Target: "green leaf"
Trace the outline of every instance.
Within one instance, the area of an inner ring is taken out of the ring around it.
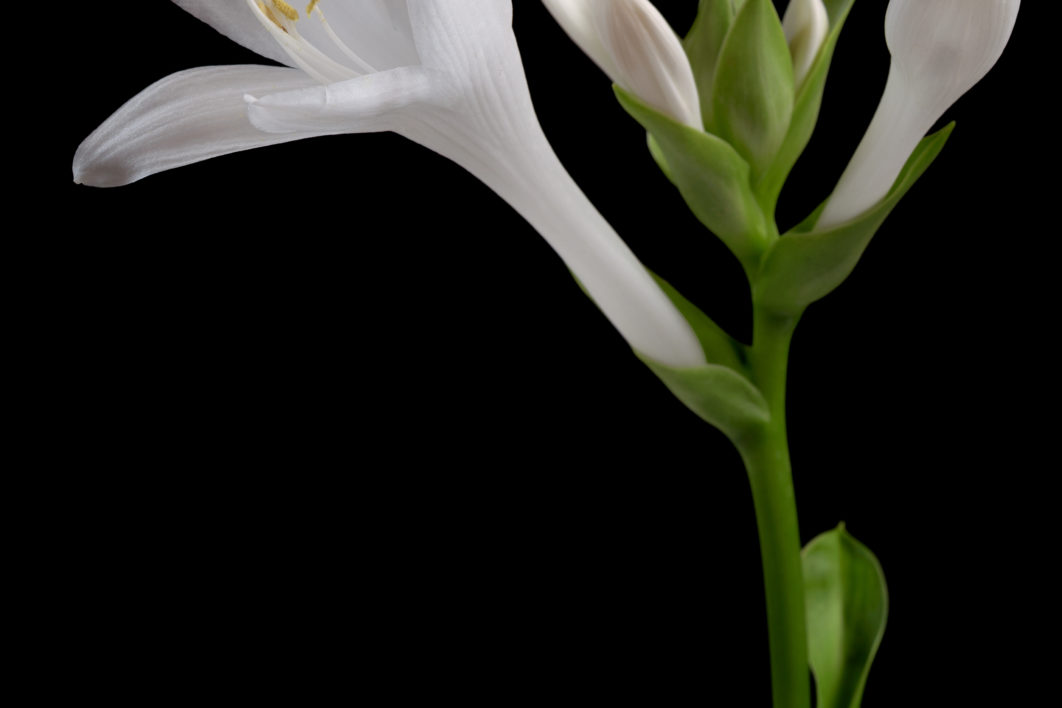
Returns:
[[[774,160],[787,134],[794,107],[794,83],[792,61],[780,20],[770,0],[745,0],[733,21],[718,57],[713,90],[713,124],[718,135],[730,142],[751,165],[754,180],[763,174]]]
[[[714,112],[713,100],[715,72],[720,51],[735,14],[732,0],[700,0],[698,13],[694,23],[684,41],[684,47],[696,80],[704,125],[710,132],[714,132],[713,116]]]
[[[797,89],[792,117],[787,133],[773,162],[756,186],[756,190],[765,213],[772,217],[781,190],[789,174],[810,140],[817,122],[827,78],[835,48],[845,21],[855,0],[823,0],[829,19],[829,32],[815,62],[801,85]]]
[[[838,528],[817,536],[804,548],[802,555],[807,621],[809,662],[815,678],[818,708],[859,708],[870,667],[884,634],[888,611],[888,595],[883,571],[873,553],[849,534],[842,523]]]
[[[641,359],[668,387],[677,398],[704,420],[719,429],[735,442],[751,430],[767,423],[770,417],[767,401],[757,387],[742,374],[728,367],[710,364],[702,367],[686,369],[674,369],[636,353]]]
[[[756,302],[779,313],[798,314],[809,304],[823,297],[842,283],[852,271],[875,233],[899,201],[917,181],[941,151],[955,126],[951,124],[924,139],[911,155],[890,191],[882,201],[855,219],[823,231],[813,231],[814,224],[825,205],[824,203],[807,219],[772,244],[755,279],[754,296]]]
[[[730,145],[716,136],[690,128],[658,112],[621,88],[613,86],[619,102],[651,135],[656,144],[655,157],[699,220],[722,239],[748,270],[758,263],[767,243],[767,225],[749,185],[749,165]]]
[[[651,275],[690,325],[702,346],[706,359],[710,364],[721,365],[740,371],[744,370],[745,346],[734,339],[698,308],[690,302],[666,281],[650,271]]]

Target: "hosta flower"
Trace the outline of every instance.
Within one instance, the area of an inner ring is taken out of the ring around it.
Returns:
[[[543,0],[544,5],[573,40],[617,85],[638,97],[647,104],[677,121],[699,130],[703,129],[697,85],[689,61],[680,41],[666,20],[649,0]]]
[[[947,109],[983,77],[999,59],[1015,25],[1020,0],[892,0],[886,14],[886,38],[892,58],[884,95],[867,132],[840,180],[818,222],[818,227],[825,228],[854,218],[885,196],[918,143]]]
[[[829,28],[829,18],[822,0],[790,0],[783,18],[783,27],[793,60],[794,78],[795,84],[799,86],[811,68],[818,53],[827,36]]]
[[[162,170],[236,151],[315,135],[392,130],[461,164],[504,198],[548,240],[609,319],[634,348],[657,361],[678,367],[703,365],[704,355],[693,331],[637,259],[576,186],[551,149],[537,122],[512,28],[510,0],[313,0],[302,12],[281,0],[174,0],[182,7],[243,45],[292,67],[248,66],[208,67],[181,72],[157,82],[121,108],[80,145],[74,160],[75,180],[93,186],[121,185]]]

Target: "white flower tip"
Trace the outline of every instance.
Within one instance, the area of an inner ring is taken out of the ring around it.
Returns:
[[[1012,33],[1021,0],[891,0],[886,16],[886,38],[895,67],[928,111],[940,114],[984,77],[999,59]]]
[[[697,130],[703,129],[698,92],[693,72],[680,40],[665,19],[649,0],[542,0],[545,6],[574,41],[617,84],[657,110]]]
[[[817,228],[828,228],[859,216],[887,195],[907,160],[922,138],[947,109],[986,74],[1001,56],[1015,24],[1020,0],[891,0],[886,16],[886,37],[892,57],[890,72],[883,97],[871,124],[819,219]]]
[[[793,61],[795,85],[799,86],[812,67],[829,32],[829,19],[823,0],[790,0],[783,19],[783,28]]]
[[[698,93],[693,71],[681,42],[666,20],[649,0],[612,0],[608,2],[594,2],[593,19],[603,44],[610,54],[617,71],[614,81],[650,105],[678,121],[699,130],[703,128]]]

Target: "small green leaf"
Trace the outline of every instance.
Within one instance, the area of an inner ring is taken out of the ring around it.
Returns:
[[[829,32],[815,62],[797,91],[792,118],[786,136],[773,162],[756,186],[756,191],[766,214],[773,215],[780,192],[789,174],[810,140],[818,119],[827,77],[835,48],[845,21],[855,0],[823,0],[829,20]]]
[[[684,47],[694,73],[699,94],[703,121],[705,126],[710,132],[714,132],[713,116],[714,112],[713,100],[715,72],[720,51],[735,14],[733,0],[700,0],[698,13],[694,23],[684,41]]]
[[[770,0],[746,0],[734,19],[718,57],[713,90],[713,124],[718,135],[730,142],[749,163],[755,180],[767,170],[781,147],[788,130],[794,107],[794,83],[792,61],[780,20]]]
[[[809,662],[815,678],[818,708],[859,708],[870,667],[884,634],[888,611],[888,597],[884,574],[873,553],[849,534],[842,523],[838,528],[817,536],[804,548],[802,555],[807,621]]]
[[[700,221],[722,239],[748,269],[758,263],[767,243],[767,226],[749,185],[749,167],[743,158],[727,143],[714,135],[693,129],[677,122],[653,109],[619,87],[613,86],[619,102],[650,134],[655,142],[654,156]]]
[[[941,151],[954,127],[952,123],[922,141],[911,155],[890,191],[882,201],[855,219],[823,231],[813,231],[814,224],[825,205],[821,205],[809,218],[774,242],[763,260],[754,289],[756,302],[779,313],[798,314],[809,304],[823,297],[842,283],[852,271],[875,233],[899,201],[917,181]]]
[[[676,369],[656,362],[635,352],[641,359],[668,387],[677,398],[704,420],[719,429],[732,440],[737,441],[751,430],[769,422],[770,415],[767,402],[757,387],[742,374],[728,367],[710,364],[702,367],[686,369]]]

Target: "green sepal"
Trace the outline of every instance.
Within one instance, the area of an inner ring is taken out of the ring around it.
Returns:
[[[704,420],[719,429],[736,443],[754,428],[764,425],[770,418],[769,407],[762,393],[745,375],[746,346],[731,337],[700,310],[663,279],[650,272],[656,281],[690,325],[702,346],[708,364],[700,367],[679,369],[659,363],[635,351],[636,355],[652,370],[678,399]]]
[[[700,0],[697,16],[683,43],[697,84],[703,122],[707,130],[714,133],[714,107],[712,98],[713,94],[715,73],[720,50],[736,13],[733,0]]]
[[[613,88],[622,107],[649,132],[655,144],[650,143],[651,152],[699,220],[721,239],[748,269],[759,263],[768,241],[767,225],[750,187],[748,164],[731,146],[717,136],[690,128],[658,112],[618,86]]]
[[[758,181],[774,160],[786,137],[794,107],[794,81],[792,60],[780,20],[771,0],[746,0],[737,13],[724,41],[717,63],[713,89],[713,126],[717,134],[732,144],[751,166],[754,180]]]
[[[802,223],[774,242],[763,260],[754,288],[755,301],[777,313],[798,314],[809,304],[823,297],[842,283],[852,271],[875,233],[895,206],[933,162],[947,141],[954,127],[952,122],[941,130],[923,139],[911,155],[890,191],[878,204],[852,220],[822,231],[814,231],[814,225],[826,204],[821,205]]]
[[[695,305],[689,301],[666,281],[650,271],[650,274],[690,325],[702,347],[706,359],[710,364],[726,366],[737,371],[743,371],[745,367],[746,347],[728,334]]]
[[[829,32],[813,65],[797,90],[792,116],[787,133],[772,163],[755,187],[766,214],[772,217],[781,190],[789,174],[810,140],[818,119],[826,82],[835,48],[846,19],[855,0],[823,0],[829,19]]]
[[[807,623],[809,663],[816,682],[817,708],[859,708],[870,667],[884,634],[888,611],[888,596],[884,573],[874,554],[849,534],[842,523],[838,528],[817,536],[802,550],[802,557]]]
[[[745,376],[729,367],[711,364],[696,368],[676,369],[657,362],[635,351],[639,357],[664,383],[678,399],[704,420],[719,429],[732,440],[736,441],[747,435],[751,430],[765,425],[770,419],[768,404],[759,389]]]

